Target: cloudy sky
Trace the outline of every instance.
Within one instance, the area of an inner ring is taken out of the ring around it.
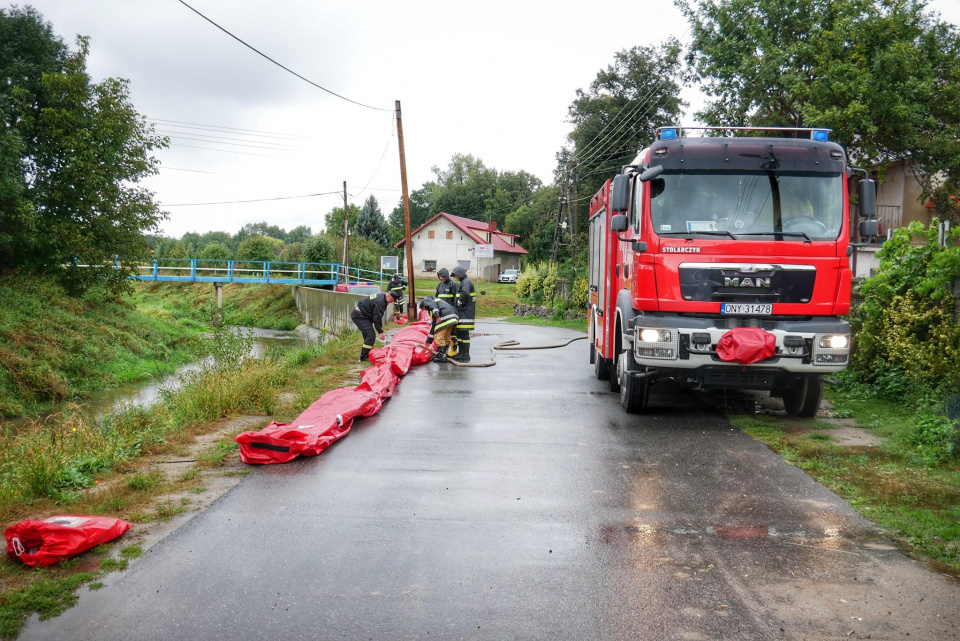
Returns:
[[[320,232],[324,214],[342,202],[342,195],[288,198],[347,189],[352,204],[374,194],[387,214],[400,199],[400,174],[393,105],[401,100],[408,179],[411,191],[430,179],[432,165],[445,166],[454,153],[472,154],[498,170],[525,170],[550,183],[557,153],[570,129],[566,113],[577,88],[586,88],[599,70],[611,63],[615,52],[638,44],[656,45],[671,35],[687,41],[687,25],[670,0],[625,3],[606,0],[500,1],[479,2],[368,0],[186,0],[192,7],[255,48],[314,83],[364,106],[348,102],[308,84],[254,53],[176,0],[33,0],[33,4],[69,44],[79,34],[91,37],[90,72],[94,78],[117,77],[129,79],[132,102],[173,144],[158,154],[162,171],[146,183],[170,215],[161,227],[166,235],[221,230],[234,233],[247,223],[265,221],[289,230],[301,224]],[[960,0],[933,0],[929,5],[946,20],[960,25]],[[703,103],[695,90],[684,93],[692,111]],[[218,205],[202,204],[260,199],[283,199]]]

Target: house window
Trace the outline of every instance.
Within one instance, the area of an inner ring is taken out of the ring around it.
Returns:
[[[459,268],[460,267],[465,271],[469,271],[470,267],[471,261],[467,260],[462,260],[458,261]]]
[[[431,230],[429,231],[428,232],[428,238],[431,239],[435,238],[435,231]]]
[[[424,271],[429,272],[435,272],[437,268],[436,265],[436,260],[424,260]]]
[[[447,231],[446,234],[446,239],[448,239],[452,240],[453,238],[453,232],[451,231]]]

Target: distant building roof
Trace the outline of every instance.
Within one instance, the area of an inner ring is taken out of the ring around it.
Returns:
[[[511,246],[509,238],[517,239],[517,235],[506,233],[498,230],[496,222],[484,222],[440,212],[411,233],[416,234],[440,217],[444,217],[467,235],[470,239],[479,244],[492,244],[495,252],[526,254],[528,253],[516,240]],[[393,247],[401,247],[405,241],[401,240]],[[490,233],[490,241],[486,241],[485,235]]]

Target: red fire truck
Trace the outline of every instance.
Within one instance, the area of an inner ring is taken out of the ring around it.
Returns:
[[[876,236],[876,187],[863,170],[848,168],[844,148],[829,140],[829,130],[780,128],[683,128],[678,126],[658,129],[655,141],[592,198],[589,212],[590,356],[597,378],[607,380],[628,413],[646,412],[651,385],[669,378],[683,386],[716,389],[768,390],[792,416],[815,416],[823,394],[823,375],[843,370],[850,360],[850,326],[842,317],[849,312],[851,287],[849,187],[856,174],[861,238]],[[713,136],[686,136],[689,129],[712,129]]]

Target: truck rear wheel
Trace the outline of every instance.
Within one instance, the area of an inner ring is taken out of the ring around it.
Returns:
[[[609,391],[615,393],[619,393],[621,388],[620,384],[618,366],[620,359],[622,340],[620,337],[620,327],[617,325],[614,341],[613,359],[607,361],[608,369],[607,376],[609,383]]]
[[[590,338],[591,342],[590,349],[591,363],[594,364],[595,375],[598,380],[608,380],[610,373],[610,360],[604,358],[601,353],[597,351],[595,343],[596,331],[596,320],[591,320],[592,330]]]
[[[811,418],[817,415],[822,397],[824,386],[822,378],[817,375],[808,375],[802,377],[794,387],[782,390],[782,397],[784,408],[787,414],[792,417]]]
[[[629,372],[638,372],[642,369],[636,364],[632,352],[628,351],[622,352],[618,360],[617,375],[620,386],[620,399],[621,405],[627,413],[636,414],[643,413],[646,409],[648,404],[650,383],[646,377],[629,376]]]

